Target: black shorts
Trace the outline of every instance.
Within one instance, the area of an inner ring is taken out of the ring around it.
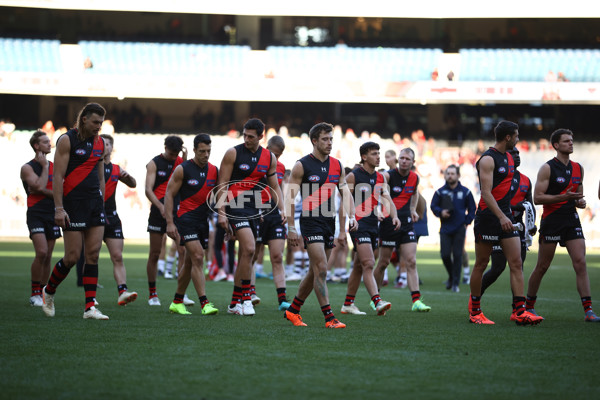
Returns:
[[[247,228],[251,229],[255,238],[259,237],[258,232],[259,219],[260,217],[257,210],[253,209],[231,209],[230,207],[226,207],[226,212],[228,219],[230,225],[234,233],[241,229]]]
[[[259,224],[258,232],[257,243],[267,243],[272,240],[279,240],[277,239],[285,240],[287,237],[287,232],[286,228],[282,223],[280,214],[277,212],[273,212],[263,217],[263,220]]]
[[[207,219],[196,218],[183,215],[176,220],[177,229],[180,236],[180,245],[183,245],[188,242],[199,241],[203,249],[207,250],[208,246],[209,226]]]
[[[380,246],[382,247],[395,248],[403,244],[412,243],[417,243],[417,237],[414,229],[414,225],[412,222],[408,223],[402,223],[400,228],[395,232],[391,218],[387,218],[380,222],[379,230]]]
[[[166,233],[166,227],[167,223],[165,218],[163,218],[159,210],[156,206],[152,205],[150,211],[148,222],[147,231],[151,233],[157,233],[162,234]]]
[[[357,231],[350,231],[350,236],[354,246],[355,251],[357,246],[361,244],[370,244],[374,251],[378,246],[379,233],[377,226],[373,227],[361,227],[359,222],[359,226]]]
[[[120,219],[116,211],[112,211],[114,212],[106,215],[106,223],[104,233],[104,239],[124,239],[122,228],[122,224]]]
[[[68,215],[70,221],[64,231],[83,231],[95,226],[105,226],[106,220],[104,210],[104,203],[102,197],[99,196],[91,199],[64,200],[64,208]]]
[[[59,226],[55,224],[54,219],[54,215],[48,214],[33,213],[28,211],[27,214],[27,224],[29,231],[29,237],[32,238],[32,235],[37,234],[43,233],[47,240],[55,240],[61,237],[61,232]]]
[[[517,231],[519,232],[519,236],[521,239],[521,251],[527,251],[527,243],[525,243],[525,231]],[[500,242],[496,243],[492,246],[492,254],[497,253],[502,253],[502,246],[500,246]]]
[[[503,254],[503,252],[502,248],[499,243],[498,244],[494,244],[492,247],[492,254]],[[521,241],[521,253],[523,261],[524,259],[524,255],[526,254],[527,250],[527,245],[525,241]]]
[[[504,232],[501,227],[500,220],[494,215],[476,215],[474,221],[474,225],[475,243],[488,243],[497,244],[500,240],[519,236],[519,232],[515,230],[508,232]],[[515,222],[512,216],[508,216],[513,223]]]
[[[558,243],[563,247],[567,241],[578,239],[584,239],[582,227],[577,213],[575,211],[574,215],[551,215],[541,220],[539,235],[539,243]]]
[[[335,222],[335,218],[319,218],[301,217],[299,222],[306,249],[307,245],[313,243],[324,243],[326,249],[330,249],[334,247]]]

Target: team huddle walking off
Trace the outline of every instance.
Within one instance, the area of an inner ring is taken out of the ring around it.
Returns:
[[[212,140],[206,133],[195,136],[190,160],[180,138],[172,135],[165,139],[165,152],[153,158],[147,165],[145,192],[152,205],[148,222],[150,245],[147,267],[150,306],[160,306],[156,284],[159,257],[167,235],[176,242],[180,260],[177,275],[177,288],[168,311],[182,315],[192,314],[185,306],[195,304],[184,293],[192,280],[204,316],[220,313],[208,297],[203,263],[209,244],[210,218],[216,212],[218,225],[228,239],[237,239],[239,253],[227,315],[254,316],[260,300],[255,291],[253,266],[263,245],[269,246],[278,308],[294,326],[306,326],[300,311],[314,289],[327,328],[346,328],[332,310],[327,283],[328,262],[336,241],[344,245],[346,226],[354,245],[353,261],[341,315],[366,315],[354,303],[362,279],[374,314],[382,317],[392,309],[392,304],[381,297],[384,275],[394,251],[405,273],[413,312],[429,312],[433,308],[422,302],[417,264],[419,177],[414,169],[415,153],[410,147],[400,150],[397,167],[379,173],[380,145],[369,141],[360,146],[359,163],[347,171],[339,160],[332,157],[333,125],[319,122],[309,130],[313,151],[293,164],[287,185],[283,183],[285,166],[278,160],[286,147],[282,137],[273,136],[265,149],[260,144],[266,128],[263,122],[255,118],[245,122],[242,143],[227,150],[218,167],[210,162]],[[476,259],[470,279],[468,321],[477,324],[495,324],[481,311],[483,294],[509,264],[512,299],[510,319],[520,325],[536,325],[542,321],[543,301],[536,310],[537,292],[554,256],[557,243],[568,248],[586,321],[600,322],[593,310],[585,257],[585,241],[576,209],[587,206],[583,196],[583,166],[571,160],[574,134],[561,128],[550,135],[556,156],[540,168],[535,185],[519,171],[520,157],[515,146],[520,138],[517,124],[503,120],[494,129],[496,143],[483,154],[476,165],[482,196],[476,208],[472,193],[460,184],[460,167],[451,164],[444,172],[446,184],[435,193],[431,203],[432,212],[441,219],[441,256],[448,273],[447,289],[458,292],[467,225],[474,221]],[[83,253],[84,319],[109,319],[97,308],[98,258],[103,240],[109,250],[118,292],[117,303],[123,306],[136,300],[139,294],[128,290],[124,263],[122,225],[116,210],[115,191],[118,181],[135,188],[137,180],[111,161],[114,137],[98,134],[106,113],[102,106],[90,102],[78,115],[76,126],[58,139],[54,163],[45,158],[51,151],[50,139],[41,131],[34,133],[30,141],[36,157],[21,167],[21,178],[27,194],[27,223],[36,254],[31,267],[31,305],[40,306],[47,316],[54,317],[56,290]],[[283,258],[286,238],[289,247],[299,253],[303,246],[308,255],[308,269],[291,301],[287,297]],[[536,231],[534,203],[543,206],[540,228],[538,261],[526,285],[523,273],[525,255]],[[63,229],[65,254],[51,270],[51,253]],[[341,234],[336,239],[336,222]],[[485,272],[491,257],[492,268]]]

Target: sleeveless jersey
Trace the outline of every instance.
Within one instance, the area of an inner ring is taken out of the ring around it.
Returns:
[[[63,187],[63,195],[65,199],[76,200],[93,198],[101,195],[100,190],[100,185],[97,168],[102,161],[102,157],[104,150],[104,140],[100,137],[95,135],[83,140],[78,137],[78,130],[72,129],[65,134],[69,138],[71,147],[69,160],[64,178]]]
[[[243,143],[234,147],[236,151],[236,156],[230,180],[233,182],[229,187],[230,196],[236,200],[240,195],[244,199],[243,204],[237,206],[246,209],[256,209],[255,199],[261,198],[261,192],[264,187],[260,182],[263,177],[265,177],[271,165],[272,153],[260,146],[254,153],[247,149]]]
[[[28,211],[44,213],[54,213],[54,199],[41,194],[31,194],[28,186],[26,182],[22,181],[27,197],[27,203]],[[41,164],[34,160],[30,160],[27,164],[31,166],[35,174],[39,177],[42,173],[43,168]],[[49,161],[48,180],[45,188],[52,191],[53,163]]]
[[[550,177],[548,187],[545,193],[553,195],[561,194],[565,193],[569,189],[575,193],[582,181],[581,167],[579,163],[571,161],[566,165],[561,162],[556,157],[546,163],[550,166]],[[575,199],[552,204],[544,204],[542,218],[543,219],[550,215],[571,215],[576,212]]]
[[[493,157],[494,165],[492,188],[491,192],[501,211],[508,216],[511,214],[510,203],[512,194],[511,189],[511,185],[515,171],[513,158],[509,152],[502,153],[493,147],[490,147],[487,151],[483,153],[482,157],[487,156]],[[478,206],[477,214],[484,215],[493,215],[482,196]],[[476,165],[479,177],[479,160]]]
[[[382,174],[376,171],[370,174],[362,167],[357,167],[352,172],[355,178],[354,189],[354,195],[356,219],[359,223],[359,228],[364,225],[377,227],[378,223],[378,219],[375,211],[378,205],[383,186],[384,178]]]
[[[517,170],[515,170],[513,177],[512,195],[510,203],[512,207],[524,201],[527,197],[527,193],[531,191],[531,183],[529,178],[525,175],[521,173]],[[513,209],[512,212],[514,217],[520,220],[522,217],[523,211],[518,211]]]
[[[108,164],[104,164],[105,190],[105,203],[104,205],[106,214],[113,214],[116,210],[116,199],[115,201],[116,188],[119,181],[120,171],[120,166],[115,164],[110,163]]]
[[[335,190],[338,185],[341,174],[341,163],[336,159],[329,156],[323,163],[311,154],[299,159],[303,167],[304,173],[300,191],[302,195],[302,213],[301,218],[327,218],[334,219],[336,216],[335,197]]]
[[[209,198],[210,192],[216,185],[218,175],[218,171],[217,167],[209,163],[203,167],[198,166],[193,160],[188,160],[182,163],[183,173],[182,184],[179,193],[179,207],[177,213],[178,218],[184,215],[192,217],[203,219],[203,222],[207,220],[209,213],[209,205],[207,201]]]
[[[164,201],[164,197],[165,195],[168,182],[175,168],[183,162],[182,158],[178,156],[175,161],[170,161],[164,158],[162,154],[160,154],[152,159],[156,166],[156,172],[155,181],[152,189],[155,195],[160,202]]]
[[[261,192],[262,204],[268,204],[270,203],[273,208],[277,207],[276,201],[271,194],[268,184],[266,176],[261,179],[261,183],[265,185],[264,189]],[[283,179],[285,172],[285,166],[281,162],[277,161],[276,171],[278,184],[281,187]]]
[[[413,220],[410,211],[410,199],[415,192],[418,184],[418,177],[416,173],[410,170],[408,176],[402,176],[396,168],[389,173],[390,178],[388,183],[390,188],[390,195],[397,210],[397,215],[401,222],[401,224],[406,224]],[[384,211],[384,215],[389,216],[389,212]]]

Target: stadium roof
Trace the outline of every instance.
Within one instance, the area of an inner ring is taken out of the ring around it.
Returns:
[[[116,11],[161,12],[237,15],[284,16],[312,16],[413,18],[600,18],[600,1],[591,0],[572,0],[568,2],[553,0],[505,0],[500,2],[465,0],[392,1],[388,0],[373,0],[366,2],[362,0],[305,0],[301,1],[259,0],[252,1],[242,0],[217,1],[203,0],[63,0],[0,0],[0,6],[58,9]]]

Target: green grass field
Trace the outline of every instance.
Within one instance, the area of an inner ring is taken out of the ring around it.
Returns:
[[[84,292],[75,286],[75,270],[57,290],[55,318],[46,318],[40,308],[29,307],[29,268],[33,253],[31,243],[0,243],[0,291],[1,332],[0,395],[1,399],[102,399],[106,398],[153,399],[304,399],[308,398],[363,399],[411,398],[424,399],[479,399],[502,398],[586,399],[598,397],[600,324],[584,323],[581,304],[575,286],[575,278],[567,256],[559,254],[544,281],[538,297],[537,310],[547,319],[537,327],[519,327],[509,321],[511,299],[507,272],[488,291],[481,302],[487,316],[496,322],[496,326],[477,326],[467,323],[468,286],[462,285],[460,294],[444,290],[445,273],[436,249],[419,250],[417,259],[421,277],[423,300],[432,307],[431,313],[419,314],[410,312],[410,295],[407,289],[382,288],[382,297],[394,304],[386,316],[347,316],[339,313],[346,289],[344,284],[329,284],[331,304],[339,319],[348,325],[347,329],[327,330],[314,294],[307,300],[302,313],[308,328],[293,327],[278,310],[273,282],[265,278],[257,281],[257,291],[263,300],[253,318],[227,315],[225,310],[231,295],[232,284],[208,282],[207,295],[222,312],[214,317],[201,316],[199,306],[187,308],[194,314],[186,317],[167,313],[176,283],[159,278],[158,289],[162,307],[151,307],[147,305],[146,246],[126,244],[125,253],[129,288],[141,294],[137,301],[123,308],[116,305],[117,292],[108,255],[103,248],[100,264],[99,308],[110,317],[109,321],[82,320]],[[589,254],[588,267],[597,310],[600,311],[600,255]],[[369,299],[363,286],[357,296],[357,305],[367,312]],[[529,253],[525,268],[526,279],[535,264],[536,253]],[[294,297],[298,283],[289,283],[288,298]],[[62,249],[59,242],[54,259],[59,259]],[[196,300],[192,286],[187,295]]]

